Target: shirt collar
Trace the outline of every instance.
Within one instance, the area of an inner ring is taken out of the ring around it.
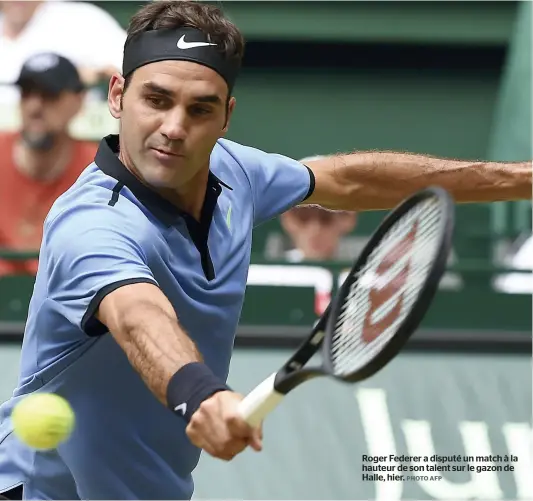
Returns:
[[[118,157],[119,149],[119,135],[108,135],[102,139],[95,157],[95,163],[100,170],[111,177],[124,184],[149,211],[168,226],[175,224],[179,218],[188,214],[183,211],[144,184],[125,167]],[[206,189],[206,198],[204,206],[208,198],[214,196],[218,197],[223,187],[232,190],[232,188],[221,180],[210,170]]]

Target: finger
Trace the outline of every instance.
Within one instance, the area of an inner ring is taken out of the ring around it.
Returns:
[[[249,444],[249,438],[253,435],[253,430],[241,417],[236,411],[236,405],[222,394],[218,394],[204,401],[193,415],[186,431],[195,444],[201,447],[212,456],[224,460],[230,460],[245,449]]]
[[[207,441],[205,440],[200,428],[197,424],[191,422],[187,425],[186,430],[186,434],[190,441],[193,445],[199,448],[205,449],[206,444],[207,446]]]
[[[220,416],[220,405],[216,399],[209,399],[201,403],[198,409],[193,415],[189,424],[198,434],[202,435],[205,440],[213,444],[226,440],[228,434],[226,425]]]
[[[186,432],[192,444],[208,453],[210,455],[216,458],[228,460],[231,459],[219,442],[213,439],[208,430],[203,430],[191,429],[187,426]]]
[[[252,436],[253,432],[253,428],[238,414],[234,414],[225,418],[227,425],[229,431],[233,437],[248,438]]]
[[[235,437],[232,435],[221,420],[211,420],[204,412],[199,412],[194,414],[190,422],[186,428],[186,434],[194,445],[201,448],[209,454],[216,458],[228,461],[232,459],[249,445],[247,438]]]
[[[219,451],[220,456],[228,460],[232,459],[246,449],[248,445],[248,439],[238,438],[237,439],[233,439],[224,444],[222,450]]]
[[[254,450],[258,452],[262,451],[262,432],[261,428],[258,428],[253,430],[252,434],[248,439],[248,445]]]
[[[207,451],[213,455],[219,448],[219,444],[226,442],[231,438],[228,433],[226,428],[220,422],[220,420],[213,420],[210,415],[200,408],[193,415],[186,428],[186,433],[192,444]]]
[[[205,451],[213,457],[227,461],[231,460],[245,449],[248,445],[247,440],[243,439],[235,439],[227,442],[223,444],[217,443],[206,443],[203,449]]]

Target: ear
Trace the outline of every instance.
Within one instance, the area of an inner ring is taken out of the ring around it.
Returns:
[[[122,108],[122,104],[124,85],[124,78],[118,72],[112,75],[109,83],[108,96],[108,107],[111,114],[115,119],[119,119],[121,115]]]
[[[232,97],[229,102],[228,105],[228,109],[226,119],[226,123],[222,131],[222,136],[224,136],[227,132],[228,131],[231,117],[236,105],[236,98]]]

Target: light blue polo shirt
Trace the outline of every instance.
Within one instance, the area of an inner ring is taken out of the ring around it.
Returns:
[[[250,257],[253,227],[275,216],[308,197],[315,186],[312,172],[300,162],[222,139],[218,141],[211,155],[209,179],[200,223],[192,219],[139,182],[118,160],[118,136],[108,136],[102,141],[94,163],[87,167],[75,184],[55,202],[45,222],[39,268],[29,310],[22,350],[20,380],[11,400],[0,407],[0,492],[23,483],[25,499],[189,499],[194,491],[191,474],[201,455],[185,436],[185,423],[155,399],[111,336],[93,316],[102,298],[117,287],[138,281],[157,284],[172,303],[180,321],[198,347],[208,365],[221,379],[226,379],[244,297]],[[70,401],[78,419],[71,438],[54,452],[35,452],[20,443],[12,433],[10,414],[14,404],[23,396],[36,391],[55,392]]]

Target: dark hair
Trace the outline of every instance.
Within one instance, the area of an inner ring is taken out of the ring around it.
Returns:
[[[125,45],[136,35],[142,32],[159,29],[168,29],[184,27],[190,27],[198,29],[206,34],[211,42],[217,44],[227,59],[236,59],[240,62],[243,58],[245,46],[244,38],[239,30],[224,14],[218,7],[192,0],[157,0],[144,5],[131,19],[127,31],[127,37]],[[131,74],[125,79],[124,92],[127,88],[131,79]]]

